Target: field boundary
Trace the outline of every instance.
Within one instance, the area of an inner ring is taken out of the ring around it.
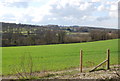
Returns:
[[[96,66],[91,70],[88,72],[93,72],[94,71],[99,67],[103,65],[105,62],[106,64],[107,71],[109,68],[110,70],[110,49],[107,49],[107,56],[105,60]],[[82,74],[83,64],[83,50],[80,50],[80,71]]]

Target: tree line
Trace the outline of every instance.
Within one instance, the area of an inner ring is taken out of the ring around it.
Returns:
[[[65,30],[63,30],[59,27],[55,27],[49,26],[50,27],[40,26],[42,27],[38,26],[27,25],[17,24],[13,24],[3,23],[2,28],[2,46],[23,46],[34,45],[38,45],[55,44],[71,43],[86,42],[93,41],[104,40],[120,38],[118,30],[110,31],[103,30],[99,30],[95,29],[88,32],[69,32]]]

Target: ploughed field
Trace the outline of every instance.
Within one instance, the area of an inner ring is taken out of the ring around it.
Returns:
[[[95,66],[106,59],[106,52],[109,47],[110,51],[110,64],[118,64],[118,52],[119,54],[118,47],[118,39],[112,39],[114,40],[97,41],[93,42],[81,43],[63,44],[45,45],[27,46],[22,46],[6,47],[2,47],[2,71],[3,75],[12,74],[16,73],[14,71],[20,67],[25,68],[29,68],[30,64],[33,64],[33,66],[32,68],[34,72],[37,71],[55,71],[67,69],[77,67],[79,67],[80,55],[80,49],[84,50],[83,51],[83,67],[93,67]]]

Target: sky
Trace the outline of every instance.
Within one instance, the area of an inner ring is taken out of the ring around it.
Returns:
[[[0,0],[0,22],[18,23],[25,24],[42,25],[61,25],[68,26],[73,25],[86,26],[90,26],[112,28],[118,28],[118,4],[119,0]]]

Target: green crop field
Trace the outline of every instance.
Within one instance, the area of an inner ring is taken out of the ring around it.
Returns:
[[[3,75],[12,74],[14,73],[12,72],[11,72],[13,68],[15,69],[17,65],[19,65],[21,61],[24,58],[19,58],[25,56],[29,58],[28,55],[31,55],[33,60],[32,60],[34,65],[33,66],[33,70],[36,71],[49,71],[54,70],[52,71],[67,69],[75,67],[79,67],[79,59],[80,55],[79,53],[81,48],[83,51],[83,66],[86,67],[91,67],[95,66],[106,59],[106,52],[107,48],[109,48],[111,53],[110,58],[110,63],[113,64],[118,64],[118,39],[114,39],[112,40],[99,41],[93,42],[81,43],[63,44],[50,45],[46,45],[28,46],[22,46],[6,47],[2,47],[2,67]]]

